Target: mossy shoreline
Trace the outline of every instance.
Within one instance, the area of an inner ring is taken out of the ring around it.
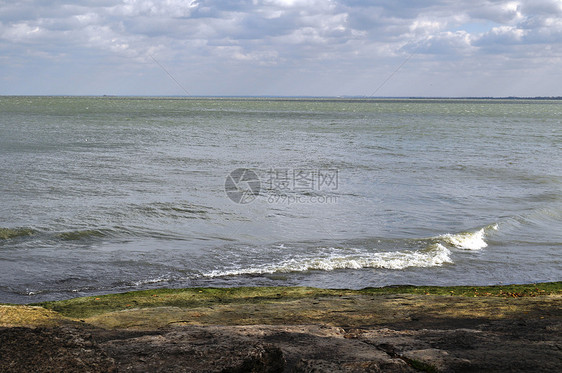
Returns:
[[[138,308],[170,307],[189,308],[195,308],[208,307],[214,304],[236,304],[251,303],[256,304],[295,300],[306,298],[354,296],[369,296],[404,294],[464,297],[502,297],[515,298],[562,294],[562,282],[543,283],[518,285],[472,286],[416,286],[408,285],[373,288],[367,288],[359,290],[337,289],[326,289],[307,287],[258,287],[208,288],[158,289],[77,298],[59,301],[53,301],[30,304],[54,311],[66,317],[77,318],[89,317],[109,312]]]
[[[310,372],[314,371],[347,372],[372,371],[390,372],[505,371],[560,372],[562,357],[562,282],[520,285],[439,287],[435,286],[397,286],[351,290],[302,287],[256,287],[161,289],[95,296],[26,305],[0,305],[0,371],[13,372],[44,371],[79,371],[102,372],[138,371],[195,372]]]

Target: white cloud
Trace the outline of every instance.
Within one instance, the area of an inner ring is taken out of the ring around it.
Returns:
[[[446,56],[456,58],[466,58],[466,56],[476,52],[476,48],[472,44],[472,39],[470,34],[464,31],[458,31],[454,32],[446,31],[436,33],[429,36],[427,38],[416,44],[408,46],[407,50],[415,53]]]
[[[465,83],[482,76],[490,86],[497,75],[497,86],[505,85],[505,79],[498,76],[529,74],[538,78],[551,70],[546,66],[560,60],[562,53],[562,0],[479,0],[469,1],[433,0],[429,1],[399,0],[370,1],[366,0],[123,0],[118,2],[106,0],[48,1],[22,0],[18,2],[0,1],[0,78],[12,81],[20,80],[19,88],[32,93],[36,83],[24,78],[34,75],[39,61],[46,61],[42,67],[48,68],[51,60],[55,60],[60,74],[79,74],[83,66],[114,66],[114,71],[148,79],[161,73],[149,56],[154,54],[184,81],[199,81],[200,90],[192,89],[194,94],[362,94],[369,89],[369,78],[391,73],[407,59],[408,61],[385,87],[388,93],[410,95],[408,84],[399,84],[400,76],[422,76],[429,71],[460,82],[456,86],[467,86],[464,95],[491,95],[489,86],[479,90]],[[112,77],[104,83],[117,93],[135,94],[122,85],[116,86]],[[283,75],[283,84],[256,83],[255,76],[274,82]],[[172,81],[168,88],[154,93],[177,93]],[[207,81],[201,81],[200,71],[208,71]],[[0,87],[0,93],[14,92],[11,87]],[[220,91],[228,78],[230,92]],[[427,95],[447,95],[447,93],[429,90]],[[557,89],[546,87],[544,95],[552,94]],[[283,91],[276,92],[258,90],[275,88]],[[104,84],[92,76],[98,86]],[[138,88],[143,82],[129,86]],[[438,89],[448,90],[447,84]]]
[[[110,8],[109,9],[109,13],[113,15],[129,17],[142,16],[151,16],[177,18],[190,16],[193,10],[199,6],[198,2],[195,0],[161,0],[157,1],[145,0],[123,0],[123,3]]]
[[[37,39],[45,35],[45,30],[44,30],[37,26],[27,24],[22,22],[11,25],[4,30],[2,34],[2,38],[9,40],[13,42],[22,43],[29,42]]]

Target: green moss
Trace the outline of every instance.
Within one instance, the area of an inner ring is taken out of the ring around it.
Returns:
[[[138,291],[125,293],[79,298],[61,301],[37,303],[37,305],[56,311],[68,317],[83,318],[112,311],[136,308],[163,307],[176,307],[185,308],[206,307],[216,304],[243,303],[254,303],[273,302],[280,299],[286,300],[292,298],[298,299],[309,296],[332,295],[343,291],[328,290],[298,287],[244,287],[240,288],[199,288],[177,289],[165,289]]]
[[[552,294],[562,294],[562,282],[515,285],[477,286],[452,286],[448,287],[432,286],[412,286],[408,285],[402,286],[394,286],[379,288],[368,288],[358,291],[362,293],[377,294],[414,294],[458,296],[470,297],[489,296],[516,297],[531,297]]]
[[[327,297],[338,297],[348,295],[362,295],[415,294],[458,296],[501,296],[506,297],[529,296],[538,296],[552,294],[562,294],[562,282],[536,284],[477,287],[464,286],[450,287],[424,286],[394,286],[379,288],[369,288],[361,290],[347,290],[323,289],[304,287],[253,287],[166,289],[148,290],[88,297],[59,301],[38,303],[37,305],[58,312],[64,316],[80,319],[109,312],[137,308],[164,307],[194,308],[199,307],[209,307],[219,304],[240,304],[249,303],[256,304],[265,303],[286,302],[295,299]]]
[[[41,307],[36,307],[21,305],[0,305],[0,326],[4,327],[17,326],[33,327],[42,326],[54,326],[64,321],[63,317],[57,313]]]

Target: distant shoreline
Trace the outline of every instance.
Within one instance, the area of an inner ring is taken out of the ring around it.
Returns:
[[[67,95],[61,94],[51,95],[45,94],[35,95],[17,94],[13,95],[7,94],[5,95],[0,95],[0,98],[13,97],[61,97],[78,98],[82,97],[87,98],[172,98],[179,99],[183,98],[202,99],[293,99],[316,99],[339,100],[497,100],[501,101],[510,100],[530,100],[545,101],[562,100],[562,96],[534,96],[530,97],[520,96],[455,96],[451,97],[445,96],[356,96],[352,95],[332,96],[288,96],[266,95],[153,95],[123,95],[101,94]]]

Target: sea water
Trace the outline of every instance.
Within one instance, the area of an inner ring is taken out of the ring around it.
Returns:
[[[26,303],[105,293],[164,287],[300,285],[333,288],[359,288],[397,284],[476,285],[562,280],[562,101],[536,100],[234,98],[54,97],[0,97],[0,302]]]

